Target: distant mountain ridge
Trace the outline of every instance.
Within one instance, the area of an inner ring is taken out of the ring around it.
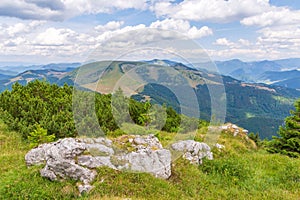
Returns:
[[[82,64],[80,63],[49,63],[51,64],[41,65],[15,65],[11,66],[9,65],[1,66],[0,69],[0,74],[11,75],[17,75],[23,72],[30,70],[37,70],[48,69],[60,71],[71,71],[75,68],[79,67]]]
[[[59,82],[60,78],[68,72],[72,71],[81,65],[81,63],[49,63],[51,64],[43,65],[39,65],[21,66],[23,65],[15,66],[6,66],[0,67],[0,91],[2,91],[6,89],[11,89],[11,86],[17,81],[22,84],[25,84],[31,81],[36,79],[40,80],[44,79],[52,83],[56,83],[60,84]]]
[[[300,67],[300,58],[290,58],[292,59],[287,59],[268,61],[268,60],[249,62],[244,62],[238,59],[236,59],[225,61],[216,61],[215,64],[219,71],[223,75],[227,75],[239,80],[246,82],[255,83],[263,83],[272,85],[272,84],[296,89],[300,89],[300,84],[298,80],[300,77],[299,73]],[[194,66],[198,69],[204,69],[210,71],[214,69],[211,63],[195,63]]]

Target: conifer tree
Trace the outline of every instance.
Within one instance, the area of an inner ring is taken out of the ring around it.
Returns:
[[[284,126],[280,127],[279,132],[279,137],[273,137],[273,140],[270,142],[268,151],[274,153],[279,153],[287,155],[291,157],[300,157],[300,98],[295,104],[295,110],[291,110],[291,116],[289,116],[285,119],[285,123]]]

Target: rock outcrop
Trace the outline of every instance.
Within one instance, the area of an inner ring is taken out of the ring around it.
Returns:
[[[51,180],[56,180],[60,178],[71,178],[80,181],[81,183],[78,187],[80,193],[87,192],[92,188],[91,183],[97,175],[95,168],[105,166],[109,167],[116,170],[129,170],[139,172],[147,172],[153,174],[155,177],[167,179],[171,174],[171,154],[169,150],[163,148],[157,138],[152,135],[145,136],[133,135],[123,136],[113,141],[103,138],[99,138],[95,139],[89,138],[80,139],[70,138],[61,139],[55,142],[47,144],[43,144],[33,149],[26,154],[25,158],[27,166],[41,164],[45,165],[43,169],[40,170],[41,176],[49,178]]]
[[[183,152],[183,158],[184,158],[190,161],[190,163],[195,164],[202,164],[203,157],[208,159],[211,160],[213,159],[213,155],[211,151],[211,148],[205,143],[197,142],[193,140],[186,140],[184,141],[180,141],[171,145],[172,149],[176,151]]]
[[[241,128],[234,124],[228,123],[226,124],[225,124],[221,126],[220,125],[220,129],[223,131],[226,131],[232,133],[234,137],[239,136],[237,135],[242,135],[246,134],[247,135],[249,131],[245,129]]]
[[[25,158],[27,166],[36,165],[44,165],[40,171],[40,175],[54,181],[63,178],[70,178],[79,181],[78,188],[80,193],[87,192],[93,188],[91,182],[96,179],[97,173],[96,168],[105,166],[117,170],[128,170],[138,172],[147,172],[159,178],[168,179],[171,175],[171,152],[163,147],[157,138],[153,135],[142,136],[136,135],[127,135],[114,139],[113,141],[105,138],[69,138],[61,139],[55,142],[39,145],[38,147],[31,150],[26,154]],[[201,164],[204,158],[214,159],[210,148],[207,144],[193,141],[194,140],[187,140],[185,141],[180,141],[171,145],[171,149],[182,154],[184,158],[195,164]]]

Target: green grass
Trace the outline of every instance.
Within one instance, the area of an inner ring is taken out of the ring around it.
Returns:
[[[300,198],[300,160],[276,154],[269,154],[262,150],[258,150],[241,137],[233,137],[227,134],[222,135],[220,142],[226,146],[226,150],[222,152],[215,151],[216,159],[211,161],[205,159],[202,166],[198,166],[192,165],[183,159],[179,159],[174,162],[172,168],[172,176],[167,180],[162,180],[145,173],[139,173],[121,172],[106,168],[102,168],[98,169],[98,176],[94,183],[95,189],[88,194],[79,196],[75,182],[70,180],[53,182],[41,177],[39,173],[41,166],[30,167],[28,168],[25,164],[24,156],[29,149],[28,144],[24,142],[18,133],[8,131],[6,126],[0,123],[0,199],[115,199],[122,199],[126,198],[135,199],[257,199],[261,200],[266,199],[289,199],[294,200]],[[160,136],[163,140],[167,134],[163,133]]]

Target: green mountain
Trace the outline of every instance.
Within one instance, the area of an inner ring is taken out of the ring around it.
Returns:
[[[33,70],[25,72],[9,80],[10,81],[2,84],[2,90],[10,87],[13,83],[17,81],[24,84],[34,79],[45,79],[52,83],[56,83],[62,85],[65,83],[89,90],[93,90],[103,94],[111,93],[125,74],[131,73],[133,69],[139,68],[141,74],[147,81],[148,71],[143,72],[143,66],[150,64],[159,68],[163,66],[168,66],[185,77],[190,87],[195,91],[200,110],[200,118],[208,120],[212,119],[211,98],[208,88],[221,88],[222,86],[217,78],[216,74],[202,70],[198,70],[188,67],[183,64],[165,60],[154,60],[152,61],[137,62],[125,61],[106,61],[90,63],[85,65],[70,72],[63,72],[52,70]],[[245,128],[254,133],[258,132],[262,138],[269,138],[276,133],[284,118],[289,115],[289,111],[293,108],[293,103],[295,99],[300,97],[300,92],[296,90],[274,85],[247,83],[237,80],[228,76],[222,76],[223,81],[226,94],[226,121],[235,123]],[[166,104],[172,106],[176,111],[181,112],[179,101],[174,93],[168,88],[160,84],[148,80],[148,84],[135,87],[136,91],[129,91],[133,89],[129,87],[124,87],[126,91],[132,94],[135,99],[141,101],[150,100],[155,103],[162,104]],[[157,73],[157,80],[163,81],[173,78],[163,72]],[[187,112],[193,112],[194,108],[183,105],[180,106],[186,106]],[[180,79],[179,82],[172,82],[180,88],[181,85]],[[123,84],[133,85],[138,83],[133,82]]]

